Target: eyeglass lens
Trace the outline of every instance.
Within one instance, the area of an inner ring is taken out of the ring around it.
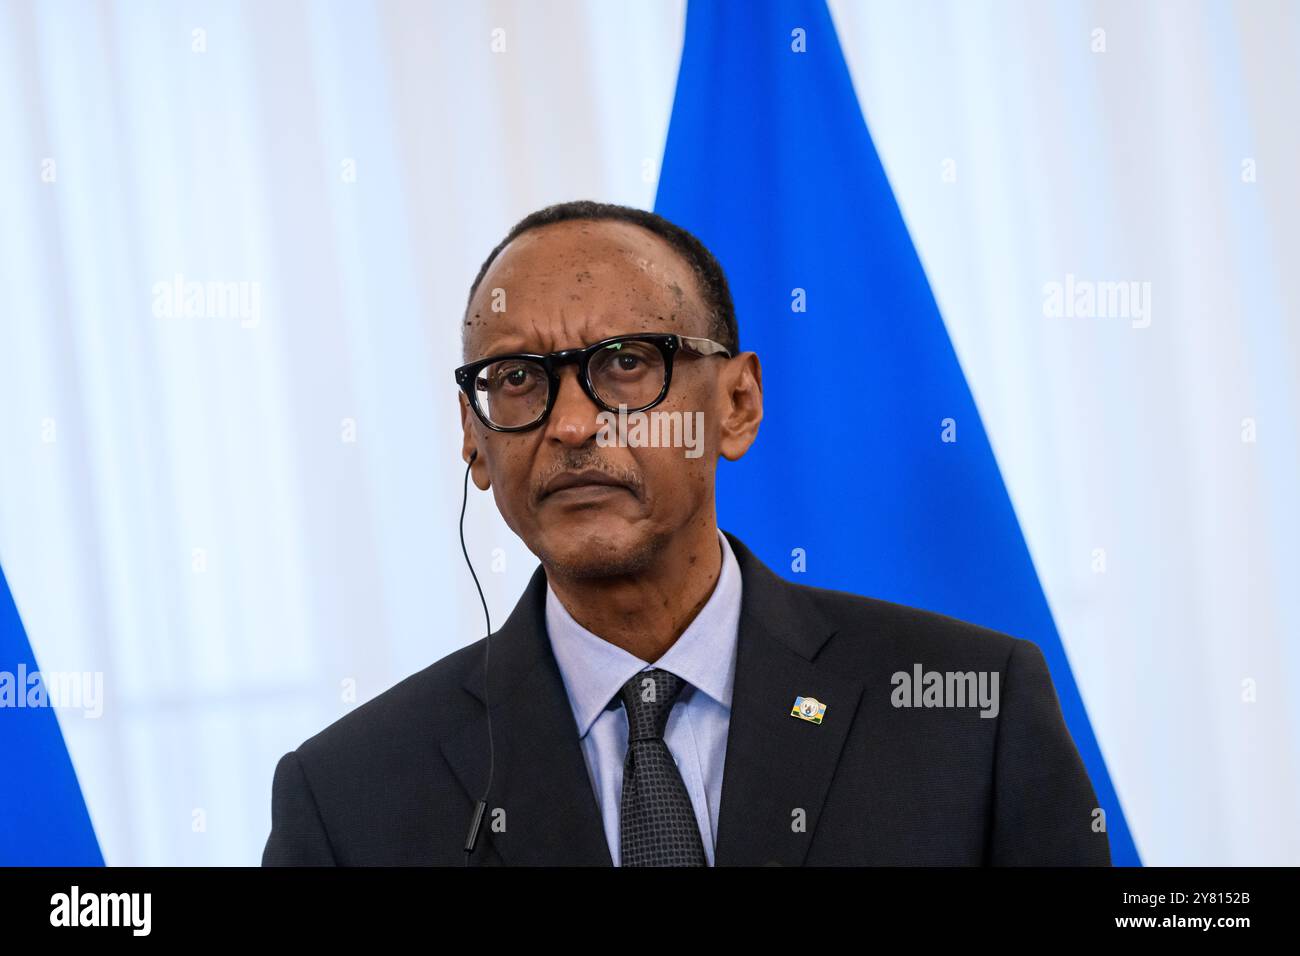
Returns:
[[[665,357],[654,343],[641,341],[613,342],[590,356],[589,375],[593,390],[604,403],[615,408],[622,405],[631,410],[643,407],[654,401],[663,390],[666,373]],[[490,363],[479,371],[474,384],[480,410],[494,424],[501,427],[520,427],[537,421],[544,413],[548,403],[550,384],[544,365],[534,360],[513,358]]]

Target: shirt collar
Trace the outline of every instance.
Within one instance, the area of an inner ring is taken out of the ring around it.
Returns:
[[[739,565],[727,538],[718,530],[722,559],[721,572],[710,598],[667,652],[653,665],[590,632],[576,622],[548,584],[545,613],[548,636],[567,691],[580,736],[584,738],[594,722],[630,678],[652,666],[668,671],[730,709],[734,681],[736,644],[741,606],[742,580]]]

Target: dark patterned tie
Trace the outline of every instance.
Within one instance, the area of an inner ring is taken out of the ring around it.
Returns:
[[[678,768],[663,738],[670,710],[686,684],[679,677],[658,668],[639,672],[622,687],[620,695],[628,716],[629,736],[622,785],[620,825],[620,866],[707,866],[697,819]]]

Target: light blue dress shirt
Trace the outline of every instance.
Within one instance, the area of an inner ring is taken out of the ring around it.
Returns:
[[[628,722],[618,691],[640,671],[657,667],[672,673],[687,683],[671,711],[663,739],[676,762],[695,812],[708,865],[713,866],[733,687],[742,586],[740,567],[725,536],[718,531],[722,557],[721,573],[710,598],[677,640],[659,660],[649,664],[578,625],[548,585],[545,615],[549,639],[565,685],[614,865],[620,865],[619,824],[623,769],[627,746]]]

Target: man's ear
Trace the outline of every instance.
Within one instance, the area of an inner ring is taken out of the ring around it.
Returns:
[[[755,352],[743,352],[730,361],[733,365],[723,382],[724,386],[722,423],[719,438],[719,450],[722,457],[732,461],[740,459],[755,441],[763,415],[763,402],[761,365]]]
[[[490,483],[486,462],[479,453],[477,440],[474,434],[476,426],[472,413],[462,392],[459,398],[463,434],[462,457],[470,468],[475,485],[481,490],[488,490]]]
[[[485,461],[480,461],[479,451],[475,448],[470,450],[467,463],[474,483],[481,491],[487,491],[492,485]]]

